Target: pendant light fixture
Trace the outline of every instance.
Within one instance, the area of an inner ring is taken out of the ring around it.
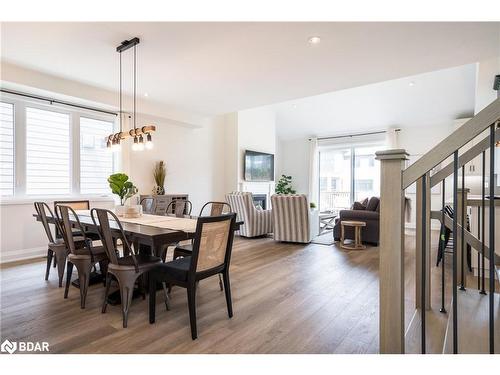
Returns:
[[[110,134],[106,139],[106,145],[108,150],[117,151],[121,148],[121,141],[129,137],[133,139],[132,150],[136,151],[140,151],[153,148],[152,136],[151,133],[155,131],[156,127],[153,125],[147,125],[140,128],[137,127],[136,113],[136,97],[137,75],[137,46],[140,42],[139,38],[135,37],[135,38],[128,40],[122,42],[116,49],[119,54],[119,72],[120,76],[119,83],[119,119],[120,131],[114,134]],[[133,128],[127,132],[123,132],[123,128],[122,124],[123,120],[122,79],[122,54],[121,53],[133,47]],[[144,135],[146,138],[146,143],[144,140]]]

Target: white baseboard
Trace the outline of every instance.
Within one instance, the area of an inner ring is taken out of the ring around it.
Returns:
[[[43,247],[38,247],[26,249],[22,249],[10,251],[1,251],[0,256],[0,262],[1,264],[13,262],[23,260],[42,257],[47,255],[47,247],[41,246]]]

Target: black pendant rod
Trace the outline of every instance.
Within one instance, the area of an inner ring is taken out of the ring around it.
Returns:
[[[446,313],[445,304],[445,247],[446,249],[445,242],[445,235],[446,231],[445,218],[445,189],[446,183],[444,178],[442,181],[442,210],[441,214],[442,224],[442,233],[439,234],[442,236],[439,242],[441,245],[442,250],[441,263],[441,304],[440,313]]]
[[[458,278],[457,275],[457,251],[458,211],[458,150],[454,152],[454,165],[453,188],[453,269],[452,278],[453,302],[452,306],[453,314],[453,353],[456,354],[458,353],[458,321],[457,317],[458,311],[457,296],[458,298],[457,291]]]
[[[420,297],[421,297],[420,305],[421,303],[421,353],[424,354],[426,353],[426,250],[427,252],[426,243],[426,233],[427,229],[426,227],[427,223],[426,219],[427,215],[427,208],[426,201],[427,197],[426,193],[427,185],[427,176],[425,173],[422,177],[422,219],[421,223],[422,227],[421,231],[422,235],[421,240],[421,293]]]
[[[120,76],[119,81],[119,112],[120,134],[122,131],[122,55],[120,50],[119,57],[119,72]]]
[[[481,260],[481,266],[480,270],[482,275],[481,278],[481,289],[480,293],[486,296],[485,285],[485,226],[485,208],[486,178],[486,153],[487,152],[483,151],[482,156],[482,186],[481,221],[482,225],[481,230],[481,247],[482,251]]]
[[[78,108],[96,112],[104,113],[107,114],[117,116],[116,112],[109,111],[93,107],[81,105],[69,102],[59,100],[52,98],[35,95],[11,90],[2,88],[1,87],[0,92],[14,95],[42,101],[49,102],[52,106],[52,104],[56,104]]]
[[[464,236],[466,227],[466,223],[465,210],[466,205],[465,198],[465,163],[462,167],[462,177],[461,188],[462,188],[461,195],[461,222],[462,226],[461,235],[461,251],[460,255],[461,259],[460,280],[460,290],[465,292],[464,277],[464,272],[465,266],[464,268],[465,259],[464,255],[465,251],[465,243],[464,245],[465,240]]]
[[[490,126],[490,167],[489,190],[489,256],[489,287],[490,291],[489,298],[489,344],[490,354],[494,354],[494,341],[495,337],[494,324],[494,302],[495,280],[495,203],[495,177],[494,173],[495,161],[495,126],[494,124]]]
[[[133,99],[134,127],[134,135],[136,132],[135,133],[136,127],[136,44],[134,44],[134,60],[133,83]]]

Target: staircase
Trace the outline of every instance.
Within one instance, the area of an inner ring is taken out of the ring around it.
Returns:
[[[403,150],[392,150],[377,152],[377,157],[381,162],[380,279],[380,353],[500,353],[500,294],[495,280],[500,280],[500,258],[495,249],[500,247],[495,235],[495,208],[500,205],[500,199],[495,199],[495,183],[486,183],[495,180],[495,148],[500,139],[500,99],[497,99],[413,164],[406,168],[407,153]],[[416,181],[417,186],[416,268],[416,300],[415,313],[409,325],[405,326],[404,230],[405,190]],[[436,220],[452,231],[453,237],[450,255],[444,256],[440,268],[440,306],[431,306],[431,249],[431,220]],[[465,185],[465,166],[478,156],[482,161],[482,194],[478,197],[471,197]],[[479,272],[477,282],[467,284],[468,276],[466,257],[468,245],[477,252]],[[477,210],[478,224],[477,233],[472,233],[466,228],[468,207]],[[438,210],[431,210],[431,188],[441,186],[442,207]],[[446,178],[452,179],[452,202],[446,202]],[[445,214],[445,204],[451,204],[453,208],[452,216]],[[465,147],[471,140],[480,139],[472,148]],[[451,277],[446,276],[445,268],[451,266]],[[439,165],[440,170],[434,173],[434,168]]]

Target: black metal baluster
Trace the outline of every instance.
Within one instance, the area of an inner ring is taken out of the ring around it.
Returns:
[[[458,154],[458,150],[454,152],[454,165],[453,188],[453,270],[452,274],[453,300],[452,308],[453,312],[453,353],[456,354],[458,353],[458,326],[457,313],[458,315],[457,306],[457,285],[458,281],[457,272],[457,250],[458,212]]]
[[[480,270],[482,274],[481,279],[481,289],[480,293],[486,296],[485,285],[485,266],[484,268],[485,260],[485,203],[486,181],[486,153],[487,152],[483,151],[482,156],[482,186],[481,221],[482,225],[481,232],[481,248],[482,252],[481,259],[481,266]]]
[[[480,289],[481,280],[480,263],[481,259],[480,257],[480,253],[478,250],[477,257],[477,262],[478,266],[477,273],[477,285],[478,292]],[[481,239],[481,206],[479,205],[477,209],[477,221],[478,229],[477,227],[478,235],[478,239]]]
[[[489,190],[489,256],[489,287],[490,291],[489,298],[489,342],[490,354],[494,354],[494,301],[495,279],[495,260],[495,203],[494,199],[495,189],[495,177],[494,173],[495,161],[495,126],[494,124],[490,126],[490,167]]]
[[[439,242],[442,244],[441,270],[441,304],[440,313],[446,313],[445,304],[445,252],[446,248],[445,243],[445,235],[446,231],[445,218],[445,179],[443,179],[442,184],[442,211],[441,215],[442,221],[442,229],[443,227],[442,237]]]
[[[461,208],[461,223],[462,227],[461,234],[461,250],[460,255],[461,259],[460,280],[460,290],[465,292],[464,279],[464,269],[465,271],[464,262],[464,256],[465,250],[464,235],[466,226],[465,209],[466,205],[465,198],[465,163],[462,167],[462,181],[461,185],[462,189],[461,194],[461,199],[462,203]]]
[[[426,213],[427,209],[426,204],[426,189],[427,187],[426,174],[422,176],[422,219],[421,226],[422,224],[421,253],[421,320],[421,350],[422,354],[426,354],[426,285],[426,223]]]

